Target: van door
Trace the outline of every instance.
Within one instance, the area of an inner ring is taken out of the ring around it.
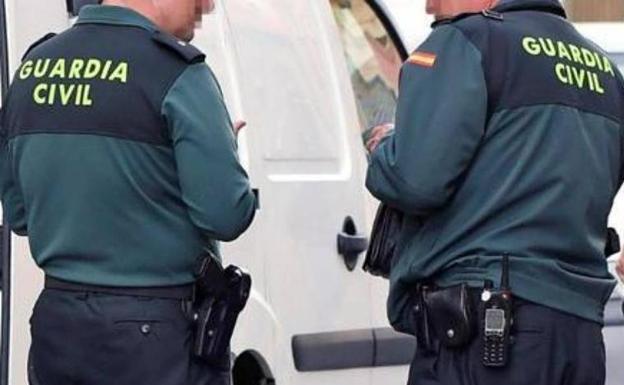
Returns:
[[[344,56],[344,65],[348,71],[353,94],[353,100],[358,112],[359,120],[353,129],[361,132],[380,124],[394,122],[398,95],[398,85],[400,70],[407,53],[398,30],[393,23],[389,12],[396,8],[389,7],[387,0],[383,2],[369,0],[327,0],[332,9]],[[373,326],[386,328],[388,324],[385,309],[388,286],[387,280],[371,277],[372,285]],[[372,219],[378,204],[377,200],[367,194],[367,206],[369,222],[369,230],[372,225]],[[416,11],[410,3],[409,7],[403,6],[404,16],[414,20],[423,14]],[[427,23],[420,25],[422,29],[429,30]],[[419,23],[415,23],[414,30]]]
[[[338,357],[323,356],[322,351],[348,348],[347,337],[360,330],[370,333],[371,321],[370,280],[360,271],[362,252],[366,246],[365,227],[366,219],[364,183],[365,158],[358,130],[353,129],[358,123],[350,85],[330,8],[327,3],[315,1],[224,1],[233,37],[242,106],[249,124],[247,131],[253,181],[260,189],[261,207],[253,228],[262,244],[251,252],[253,257],[266,260],[266,296],[273,311],[278,327],[274,332],[274,343],[278,347],[274,370],[277,384],[329,384],[368,383],[368,370],[327,372],[344,367],[349,358],[368,353],[370,338],[363,338],[363,348]],[[294,339],[303,335],[310,336],[301,347],[298,358],[306,357],[306,365],[301,365],[293,351]],[[261,333],[274,331],[256,330]]]
[[[398,31],[394,26],[386,3],[368,0],[327,0],[331,6],[341,43],[344,59],[343,64],[349,73],[350,85],[353,91],[353,100],[358,112],[358,121],[352,129],[362,132],[379,124],[394,122],[398,95],[398,85],[400,69],[407,54]],[[414,342],[410,337],[396,335],[389,327],[385,309],[389,281],[378,278],[368,277],[371,281],[371,289],[372,323],[375,337],[376,354],[375,370],[371,370],[371,384],[384,384],[396,382],[396,378],[407,378],[406,366],[413,354]],[[369,231],[378,202],[371,196],[367,194],[367,203]],[[415,21],[422,14],[415,12],[406,14],[405,16]]]

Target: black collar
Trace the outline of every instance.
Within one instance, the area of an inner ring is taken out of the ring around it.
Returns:
[[[558,0],[515,0],[500,4],[493,8],[493,11],[499,12],[501,13],[517,11],[539,11],[554,14],[566,18],[566,11]]]
[[[498,5],[488,11],[461,14],[455,17],[436,21],[432,24],[432,28],[445,24],[452,23],[470,16],[487,14],[489,17],[493,17],[497,14],[503,14],[507,12],[522,11],[534,11],[550,13],[565,18],[567,17],[566,12],[559,0],[512,0]]]

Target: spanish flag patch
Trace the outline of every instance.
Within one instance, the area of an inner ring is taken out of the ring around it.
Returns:
[[[419,51],[417,51],[408,58],[407,62],[411,64],[419,65],[425,67],[429,67],[429,68],[433,67],[437,59],[437,55],[430,53]]]

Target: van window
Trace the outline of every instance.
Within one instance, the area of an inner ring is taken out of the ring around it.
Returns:
[[[334,16],[337,23],[356,99],[362,131],[379,124],[394,121],[398,91],[398,80],[402,61],[400,53],[389,33],[378,16],[365,0],[330,0]]]
[[[262,157],[270,175],[327,175],[341,173],[347,154],[343,151],[346,139],[340,133],[348,128],[342,126],[341,107],[337,101],[340,90],[333,72],[334,65],[317,1],[285,1],[280,8],[267,1],[249,2],[227,2],[226,10],[236,48],[238,69],[238,83],[242,91],[244,113],[250,124],[248,132],[264,130],[255,143],[262,149]]]
[[[575,22],[611,22],[624,21],[624,1],[620,0],[565,0],[564,5],[568,13],[571,20]]]

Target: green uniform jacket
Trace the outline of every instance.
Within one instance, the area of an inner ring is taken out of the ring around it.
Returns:
[[[1,181],[3,206],[13,230],[20,235],[28,235],[32,253],[39,266],[50,276],[79,283],[118,286],[162,286],[192,283],[195,261],[206,248],[218,253],[217,240],[228,241],[235,239],[250,225],[256,209],[256,199],[250,188],[247,175],[239,163],[231,122],[217,81],[198,50],[157,29],[148,19],[128,9],[108,6],[90,6],[83,9],[75,26],[61,34],[38,44],[28,52],[16,74],[2,113]]]
[[[607,234],[607,219],[623,177],[624,81],[603,51],[577,33],[557,1],[552,0],[508,1],[496,9],[503,14],[503,20],[482,15],[463,16],[451,22],[439,24],[424,44],[408,60],[402,69],[395,134],[384,140],[372,156],[366,185],[375,197],[408,214],[400,236],[396,266],[392,270],[388,307],[390,322],[400,331],[413,332],[409,319],[410,292],[417,282],[428,281],[444,287],[466,282],[478,288],[487,279],[499,284],[502,255],[511,256],[511,287],[515,296],[596,322],[603,322],[603,309],[616,283],[608,271],[604,252]]]

